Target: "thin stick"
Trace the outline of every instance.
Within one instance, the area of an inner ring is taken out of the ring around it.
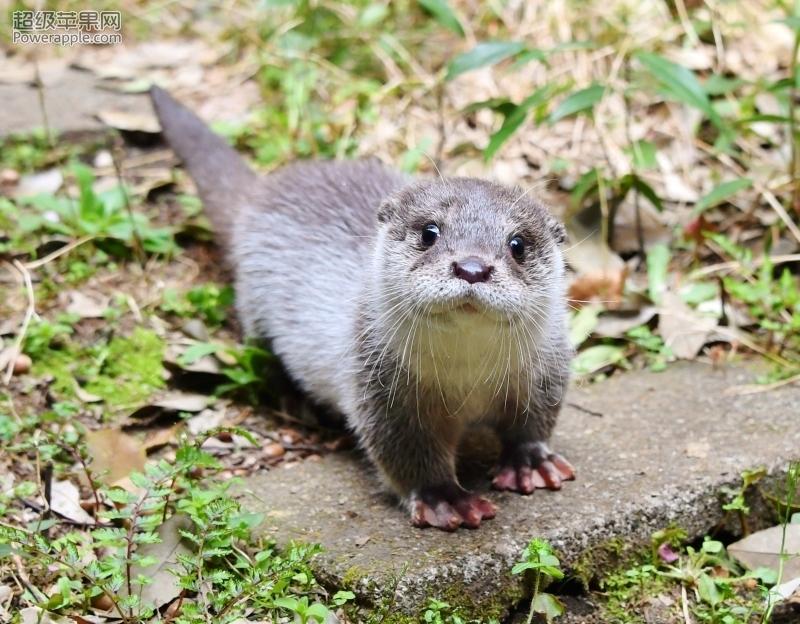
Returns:
[[[745,267],[745,263],[737,261],[730,261],[711,265],[696,270],[689,274],[688,279],[691,280],[715,274],[714,273],[738,270]],[[788,255],[764,256],[752,260],[747,264],[753,268],[758,268],[767,261],[774,265],[795,262],[800,262],[800,254],[786,254]]]
[[[16,361],[21,352],[21,348],[31,320],[35,312],[35,298],[30,273],[22,263],[15,259],[10,263],[19,272],[23,279],[25,285],[28,302],[24,318],[20,329],[15,339],[14,345],[11,352],[11,357],[8,363],[4,378],[4,385],[9,385],[14,369]]]
[[[48,147],[52,147],[54,142],[51,132],[45,103],[44,92],[44,86],[39,69],[38,59],[34,63],[34,83],[36,88],[38,101],[46,137]]]
[[[115,144],[110,151],[116,175],[123,197],[126,209],[131,225],[134,241],[134,252],[143,271],[146,267],[146,258],[141,238],[135,221],[133,212],[127,190],[125,187],[121,167],[118,156],[118,150]]]
[[[70,252],[74,249],[94,239],[96,236],[91,235],[89,236],[85,236],[69,243],[40,259],[25,263],[24,267],[29,270],[37,269],[55,259]]]
[[[800,373],[786,379],[769,384],[748,384],[731,388],[725,393],[728,394],[740,396],[756,394],[767,392],[789,385],[790,385],[800,382]]]

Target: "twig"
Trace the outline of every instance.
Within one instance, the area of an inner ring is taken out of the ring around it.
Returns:
[[[112,145],[110,151],[117,179],[131,225],[134,242],[134,252],[141,267],[144,271],[146,264],[146,258],[142,241],[135,220],[128,193],[125,186],[118,154],[118,149],[116,145]]]
[[[738,386],[728,389],[727,394],[740,396],[757,394],[774,390],[778,388],[800,382],[800,373],[791,377],[769,384],[749,384]]]
[[[603,413],[593,410],[584,407],[574,402],[568,402],[567,405],[582,412],[594,417],[604,417]]]
[[[22,276],[26,289],[28,303],[21,327],[15,339],[14,345],[12,348],[11,357],[8,363],[4,378],[4,384],[9,385],[13,373],[16,360],[20,354],[23,341],[27,332],[30,322],[35,312],[35,298],[30,273],[22,263],[15,259],[10,263]]]
[[[640,195],[637,184],[633,187],[634,194],[635,228],[637,241],[639,260],[639,267],[643,266],[646,262],[646,256],[644,236],[641,217]],[[623,95],[626,137],[631,153],[631,170],[634,176],[638,176],[636,164],[636,155],[637,149],[634,144],[631,126],[630,99],[627,90],[623,89]],[[631,83],[629,59],[626,57],[624,64],[624,72],[626,82]]]
[[[789,176],[792,181],[791,205],[796,214],[800,216],[800,165],[800,155],[798,155],[798,142],[796,134],[797,131],[795,115],[795,104],[797,96],[796,82],[798,58],[798,52],[800,49],[800,32],[796,32],[795,35],[790,66],[791,86],[789,92],[789,139],[791,147],[791,155]]]
[[[42,117],[43,126],[45,131],[47,143],[48,147],[52,147],[54,142],[51,132],[45,103],[44,92],[44,87],[39,68],[38,60],[34,60],[34,84],[36,89],[39,106]]]
[[[794,222],[772,192],[757,180],[754,180],[753,185],[756,190],[764,199],[767,203],[779,216],[799,244],[800,242],[800,229]],[[699,139],[694,139],[695,146],[716,158],[738,176],[742,176],[746,175],[746,171],[740,166],[729,156],[725,154],[718,154],[708,145],[703,141]]]
[[[683,584],[681,587],[681,598],[682,608],[684,619],[685,624],[693,624],[692,620],[689,613],[688,606],[688,600],[686,588]]]
[[[44,257],[24,264],[26,269],[31,270],[39,268],[61,256],[66,254],[87,242],[93,240],[96,236],[90,235],[73,241],[65,245],[45,256]]]
[[[700,42],[699,38],[692,24],[683,0],[674,0],[681,24],[691,44],[697,46]]]
[[[690,280],[709,276],[719,272],[738,271],[746,265],[739,261],[730,261],[711,265],[696,270],[689,274],[687,279]],[[788,255],[768,256],[764,256],[751,260],[748,264],[754,268],[760,267],[767,261],[774,265],[795,262],[800,262],[800,254],[786,254]]]

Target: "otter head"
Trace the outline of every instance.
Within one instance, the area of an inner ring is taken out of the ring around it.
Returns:
[[[376,262],[377,291],[386,311],[395,305],[398,312],[408,311],[444,323],[468,315],[480,316],[490,323],[502,320],[509,322],[531,320],[542,326],[541,320],[556,306],[563,306],[563,260],[559,246],[565,239],[565,230],[542,205],[519,190],[472,178],[450,178],[417,182],[398,191],[384,201],[377,216],[381,225]]]

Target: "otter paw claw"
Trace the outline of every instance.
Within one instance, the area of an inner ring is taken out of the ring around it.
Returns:
[[[411,523],[417,527],[434,527],[447,531],[454,531],[461,526],[468,528],[478,528],[483,520],[494,518],[496,509],[493,503],[482,497],[464,490],[456,485],[451,486],[437,486],[423,488],[411,496]]]
[[[518,448],[502,461],[494,476],[492,483],[494,488],[500,490],[514,491],[524,494],[531,494],[537,489],[559,490],[563,481],[573,480],[575,476],[575,470],[569,462],[559,454],[550,452],[546,446],[540,444],[532,449],[522,449],[522,454]]]

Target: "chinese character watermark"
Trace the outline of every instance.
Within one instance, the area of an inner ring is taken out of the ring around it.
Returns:
[[[80,11],[23,10],[12,12],[12,43],[71,45],[82,44],[107,45],[120,43],[122,39],[122,24],[121,13],[117,11],[98,11],[94,10]]]

